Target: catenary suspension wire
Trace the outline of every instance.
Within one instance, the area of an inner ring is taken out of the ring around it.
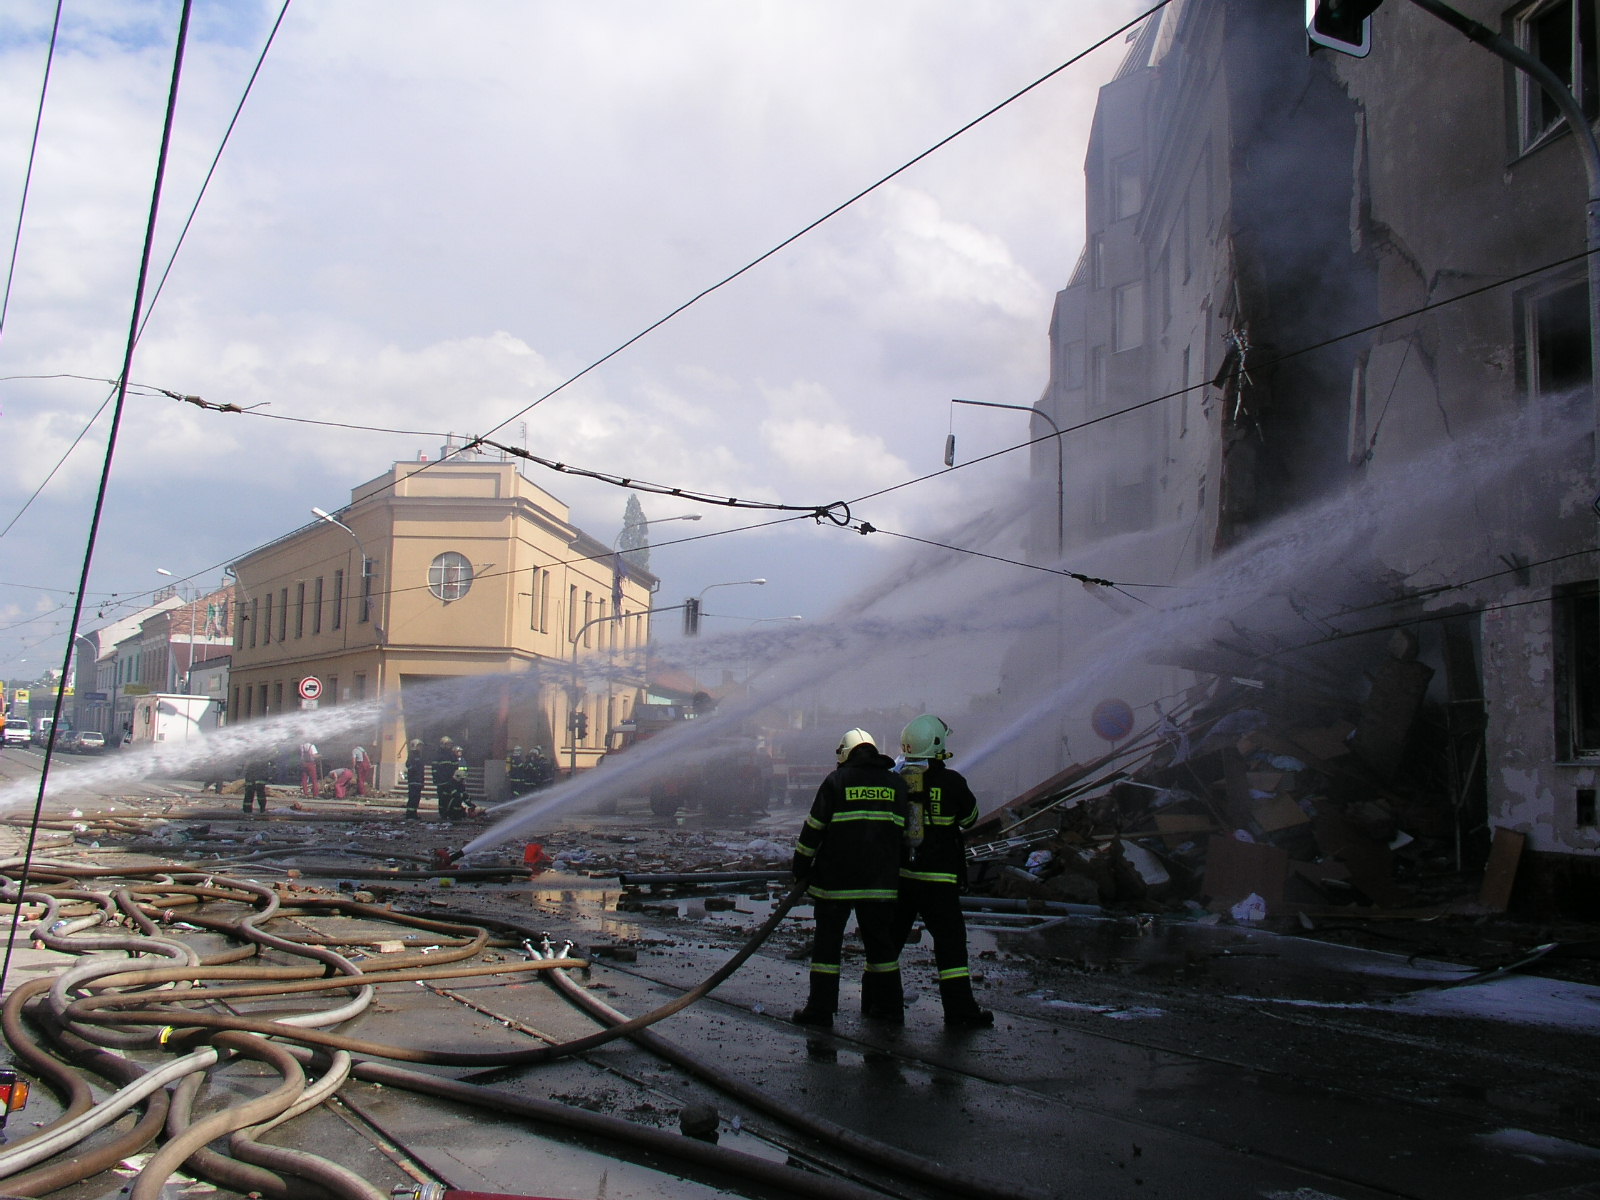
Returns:
[[[117,394],[80,573],[72,618],[62,664],[62,679],[70,675],[87,583],[104,508],[113,460],[127,393],[159,209],[159,204],[172,138],[175,112],[193,0],[183,0],[173,59],[169,89],[129,327]],[[32,814],[33,820],[19,880],[19,889],[26,890],[34,833],[42,812],[53,751],[60,725],[64,689],[57,691],[52,726],[47,742]],[[4,989],[12,959],[18,910],[12,914],[12,932],[0,961],[0,990]]]

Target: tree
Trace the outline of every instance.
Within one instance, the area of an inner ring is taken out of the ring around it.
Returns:
[[[619,544],[629,564],[643,570],[649,570],[649,544],[644,511],[637,495],[630,492],[623,518],[623,528]]]

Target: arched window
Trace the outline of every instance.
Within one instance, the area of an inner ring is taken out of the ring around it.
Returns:
[[[473,569],[468,559],[458,552],[443,552],[435,558],[429,568],[429,587],[433,595],[443,601],[448,602],[463,598],[469,591],[473,581]]]

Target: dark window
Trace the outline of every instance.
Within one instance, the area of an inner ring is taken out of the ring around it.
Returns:
[[[312,634],[319,634],[322,630],[324,590],[324,578],[320,576],[315,579],[313,594]]]
[[[332,623],[332,627],[335,631],[341,628],[343,621],[344,579],[345,573],[343,569],[336,569],[334,573]]]
[[[269,644],[272,640],[272,630],[273,598],[269,592],[264,598],[262,633],[262,645]]]
[[[1587,283],[1581,281],[1527,293],[1519,298],[1522,320],[1520,344],[1524,390],[1531,399],[1587,390],[1591,376],[1591,356]]]
[[[304,636],[305,629],[306,585],[304,581],[297,581],[296,589],[295,635],[297,639]]]
[[[1524,8],[1515,19],[1516,42],[1552,70],[1571,89],[1582,110],[1591,120],[1600,114],[1600,78],[1597,74],[1597,48],[1595,6],[1592,0],[1541,0]],[[1520,96],[1521,148],[1531,148],[1564,123],[1558,106],[1546,91],[1520,70],[1517,75]]]

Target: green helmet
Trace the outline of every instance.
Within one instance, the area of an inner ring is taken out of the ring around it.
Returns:
[[[842,765],[856,747],[862,745],[867,745],[876,749],[876,742],[870,733],[860,728],[854,728],[849,730],[842,736],[841,741],[836,749],[836,761]]]
[[[924,714],[917,717],[905,726],[901,738],[901,748],[904,755],[911,759],[940,760],[951,757],[947,744],[951,730],[943,720],[931,714]]]

